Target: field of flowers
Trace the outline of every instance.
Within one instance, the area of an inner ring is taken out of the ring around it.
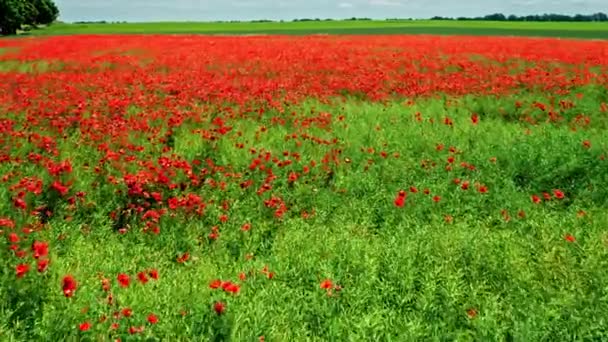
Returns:
[[[0,339],[6,341],[113,340],[234,340],[238,341],[363,340],[504,340],[531,341],[604,340],[608,334],[608,42],[523,38],[410,36],[254,36],[246,37],[102,35],[0,40]]]

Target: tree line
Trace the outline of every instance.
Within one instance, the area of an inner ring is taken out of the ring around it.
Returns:
[[[608,21],[608,15],[601,12],[586,15],[582,14],[569,15],[561,14],[550,14],[552,13],[537,15],[531,15],[519,16],[511,14],[512,15],[507,15],[500,13],[491,14],[478,17],[456,17],[458,18],[437,16],[430,19],[435,20],[449,20],[472,21],[523,21],[546,22],[604,22]]]
[[[40,25],[47,25],[53,23],[57,18],[59,14],[59,10],[55,3],[51,0],[0,0],[0,34],[5,35],[14,35],[19,30],[24,28],[24,26],[31,27],[36,27]]]

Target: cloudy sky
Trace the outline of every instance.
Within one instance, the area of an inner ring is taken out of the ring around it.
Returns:
[[[445,16],[475,16],[498,12],[512,14],[562,13],[566,14],[583,13],[588,14],[600,11],[608,13],[608,0],[421,0],[104,0],[55,0],[61,11],[61,19],[65,21],[94,20],[123,21],[155,21],[188,20],[198,21],[213,20],[285,19],[304,18],[337,18],[360,17],[383,18],[391,17],[410,18],[428,18],[436,15]]]

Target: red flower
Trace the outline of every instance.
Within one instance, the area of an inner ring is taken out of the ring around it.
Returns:
[[[182,255],[177,257],[177,262],[180,263],[185,263],[190,258],[190,254],[187,252]]]
[[[63,292],[65,297],[72,297],[77,287],[77,283],[74,278],[70,275],[68,275],[63,278],[62,282],[62,286]]]
[[[139,272],[137,275],[138,279],[142,284],[146,284],[149,280],[147,277],[146,273],[142,272]]]
[[[401,190],[398,194],[394,201],[394,205],[399,208],[404,207],[406,198],[407,198],[407,194],[405,191]]]
[[[409,190],[411,193],[417,193],[418,191],[418,190],[415,186],[411,186]]]
[[[147,320],[150,324],[154,324],[153,325],[158,323],[158,321],[159,321],[157,316],[153,314],[149,314],[147,318]]]
[[[472,308],[471,308],[467,310],[467,315],[469,318],[470,319],[474,319],[477,315],[478,313],[476,309]]]
[[[537,204],[541,203],[541,199],[540,197],[536,195],[532,195],[531,198],[532,202],[536,204]]]
[[[468,190],[469,188],[470,182],[468,181],[464,181],[463,183],[462,181],[461,188],[463,190]]]
[[[34,252],[33,255],[35,259],[39,259],[41,257],[48,255],[48,243],[44,242],[42,242],[34,241],[32,245],[32,251]]]
[[[87,331],[93,326],[88,322],[84,322],[79,325],[79,330],[83,332]]]
[[[16,274],[17,278],[21,278],[28,272],[30,268],[28,264],[20,264],[16,266]]]
[[[69,187],[65,186],[59,182],[57,181],[55,181],[51,186],[51,188],[58,192],[61,196],[63,196],[67,194],[69,190]]]
[[[550,201],[551,199],[551,195],[548,193],[544,192],[543,195],[543,196],[546,201]]]
[[[231,282],[227,282],[223,284],[222,283],[222,287],[225,292],[228,292],[234,294],[238,294],[238,293],[240,290],[240,286]]]
[[[14,233],[10,233],[8,238],[11,243],[16,243],[20,241],[20,240],[19,236],[16,233],[12,232]]]
[[[151,269],[153,270],[150,270],[148,274],[149,274],[149,275],[152,279],[157,280],[159,279],[159,274],[157,270],[155,269]]]
[[[554,196],[558,199],[563,199],[565,198],[565,194],[560,190],[558,189],[557,189],[553,190],[553,192]]]
[[[133,312],[132,309],[128,308],[123,308],[121,312],[123,316],[129,318],[127,317],[131,317]]]
[[[124,288],[128,287],[130,282],[130,277],[126,274],[122,273],[117,276],[117,280],[122,287]]]
[[[218,315],[222,315],[225,312],[226,306],[224,303],[220,302],[216,302],[214,305],[214,309],[215,311]]]
[[[39,259],[37,263],[37,268],[38,272],[42,273],[43,272],[47,269],[49,264],[49,260],[47,259]]]
[[[251,225],[250,223],[246,223],[242,225],[241,230],[244,231],[249,231],[251,229]]]
[[[568,234],[565,235],[564,238],[567,242],[572,243],[576,242],[576,240],[574,236],[568,233]]]
[[[474,113],[473,113],[471,117],[471,121],[473,125],[477,125],[479,121],[479,117],[478,114]]]
[[[488,192],[488,187],[485,185],[480,185],[478,188],[478,192],[482,194],[484,194]]]
[[[434,196],[433,199],[434,202],[436,203],[440,202],[441,198],[440,196]]]
[[[211,282],[209,286],[212,289],[217,289],[222,286],[222,281],[218,279],[216,279]]]
[[[329,290],[329,289],[333,288],[333,284],[331,280],[330,279],[326,279],[320,284],[320,288],[323,289]]]
[[[139,327],[131,326],[129,329],[129,334],[133,335],[138,333],[142,333],[143,332],[145,328],[143,326]]]

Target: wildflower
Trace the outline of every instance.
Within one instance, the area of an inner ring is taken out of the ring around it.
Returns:
[[[149,314],[147,318],[147,321],[151,324],[153,325],[158,323],[158,317],[154,314]]]
[[[560,190],[558,189],[557,189],[553,190],[553,192],[554,196],[558,199],[563,199],[565,198],[565,194]]]
[[[564,238],[567,242],[572,243],[576,242],[576,240],[574,236],[568,233],[568,234],[565,235]]]
[[[218,279],[211,281],[210,285],[208,286],[212,289],[217,289],[223,285],[222,281]]]
[[[32,245],[32,251],[34,252],[33,255],[35,259],[39,259],[41,257],[48,255],[48,243],[44,242],[42,242],[34,241]]]
[[[475,113],[473,113],[471,117],[471,121],[473,125],[477,125],[479,121],[479,115]]]
[[[62,282],[62,286],[63,292],[65,297],[72,297],[77,287],[77,283],[74,278],[70,275],[66,275],[63,279]]]
[[[148,274],[149,274],[149,275],[152,279],[157,280],[159,279],[159,275],[158,270],[154,269],[153,269],[151,270],[150,270]]]
[[[541,199],[540,197],[536,195],[532,195],[531,198],[532,202],[536,204],[537,204],[541,203]]]
[[[223,302],[217,302],[214,304],[214,308],[215,312],[219,315],[221,315],[225,312],[226,306]]]
[[[322,283],[321,281],[320,288],[322,289],[330,290],[333,286],[333,284],[331,280],[329,279],[325,279]]]
[[[405,191],[401,190],[398,194],[394,201],[394,205],[399,208],[404,207],[406,198],[407,198],[407,194]]]
[[[37,269],[39,273],[41,273],[45,271],[48,267],[49,263],[49,260],[47,259],[39,259],[37,263]]]
[[[470,319],[474,319],[477,315],[478,313],[476,309],[475,308],[471,308],[467,310],[467,315],[469,318]]]
[[[122,273],[117,276],[117,280],[122,287],[124,288],[128,287],[130,282],[130,277],[126,274]]]
[[[88,322],[84,322],[79,325],[79,330],[83,332],[90,330],[90,328],[93,326]]]
[[[30,267],[26,264],[20,264],[16,266],[16,274],[17,278],[21,278],[28,272]]]
[[[138,279],[142,284],[146,284],[149,280],[147,277],[146,273],[142,272],[139,272],[137,275]]]
[[[127,318],[131,317],[133,312],[132,309],[128,308],[123,308],[121,312],[123,316]]]

